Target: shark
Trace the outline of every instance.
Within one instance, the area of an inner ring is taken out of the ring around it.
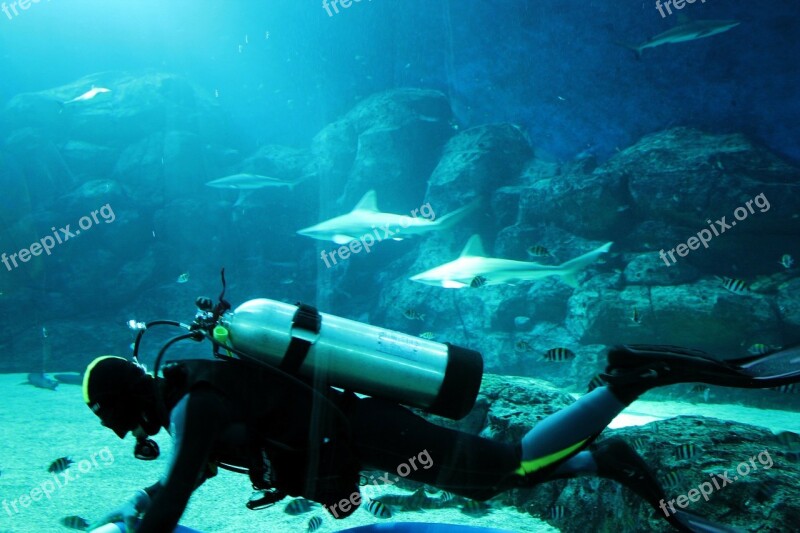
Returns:
[[[642,53],[644,49],[657,47],[666,44],[670,44],[691,41],[716,35],[730,30],[741,23],[735,20],[690,20],[685,17],[680,17],[678,25],[664,32],[654,36],[638,46],[619,42],[615,43],[635,51],[637,59],[641,58]]]
[[[471,211],[477,207],[479,201],[475,200],[436,220],[429,204],[423,204],[423,208],[427,207],[433,216],[428,219],[424,214],[425,209],[416,209],[411,212],[414,216],[410,216],[381,212],[377,206],[377,195],[375,190],[369,190],[350,212],[297,231],[298,234],[325,241],[331,241],[337,244],[343,245],[383,228],[384,236],[396,240],[433,231],[444,230],[450,228],[459,222]],[[419,211],[422,217],[416,215]]]
[[[90,90],[77,97],[63,103],[68,104],[78,102],[91,100],[99,94],[104,93],[108,93],[112,91],[106,88],[98,87],[93,86]]]
[[[266,176],[246,173],[239,173],[210,181],[206,183],[207,186],[215,188],[242,190],[254,190],[266,187],[276,187],[285,186],[291,188],[308,178],[304,177],[293,181],[286,181]]]
[[[613,243],[609,242],[587,253],[558,265],[543,265],[538,263],[489,257],[485,253],[480,236],[476,234],[471,237],[457,259],[411,277],[410,280],[429,285],[452,288],[478,287],[488,285],[506,284],[517,281],[529,281],[541,279],[551,276],[557,276],[573,288],[578,286],[577,274],[596,261],[602,255],[608,252]]]

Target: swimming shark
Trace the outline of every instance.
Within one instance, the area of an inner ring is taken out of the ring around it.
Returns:
[[[297,231],[298,234],[325,241],[332,241],[337,244],[345,244],[382,229],[384,239],[401,240],[406,237],[450,228],[460,221],[480,203],[476,200],[436,220],[436,216],[428,204],[424,204],[421,209],[412,210],[412,216],[380,212],[378,208],[376,192],[370,189],[350,212]],[[426,208],[432,216],[428,218],[425,214]],[[415,216],[418,211],[423,216]]]
[[[572,287],[578,287],[577,275],[585,268],[596,261],[601,255],[608,252],[613,242],[609,242],[587,253],[558,265],[542,265],[538,263],[487,257],[479,235],[475,234],[470,238],[458,259],[413,276],[409,279],[425,284],[447,288],[460,288],[502,284],[517,281],[531,281],[557,275],[566,283]]]
[[[686,17],[682,17],[678,25],[649,39],[643,43],[637,46],[619,42],[615,43],[635,51],[637,59],[641,58],[642,51],[647,48],[651,48],[667,44],[671,44],[690,41],[708,37],[725,32],[737,26],[741,22],[734,20],[690,20]]]
[[[68,104],[83,101],[87,101],[92,99],[99,94],[111,92],[111,90],[106,88],[98,87],[93,86],[90,90],[83,94],[79,96],[68,101],[64,102],[64,104]]]
[[[286,181],[266,176],[246,173],[240,173],[213,180],[206,183],[207,186],[217,188],[241,190],[253,190],[268,187],[275,187],[286,186],[291,189],[309,176],[292,181]]]

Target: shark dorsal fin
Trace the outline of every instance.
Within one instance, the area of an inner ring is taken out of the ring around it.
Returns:
[[[485,253],[480,236],[476,234],[471,236],[466,245],[462,251],[459,257],[485,257]]]
[[[356,205],[353,211],[359,210],[372,211],[378,212],[377,203],[377,199],[375,190],[371,190],[366,193]]]

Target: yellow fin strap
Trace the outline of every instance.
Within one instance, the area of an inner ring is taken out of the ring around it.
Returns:
[[[544,457],[525,461],[522,461],[521,466],[514,472],[519,475],[522,476],[535,472],[560,460],[570,455],[583,446],[589,439],[584,439],[576,444],[563,450]]]

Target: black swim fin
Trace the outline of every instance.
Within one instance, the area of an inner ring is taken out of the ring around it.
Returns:
[[[702,351],[672,346],[650,345],[625,345],[612,348],[608,354],[608,364],[602,378],[613,386],[634,385],[645,388],[681,383],[698,382],[736,388],[770,388],[800,381],[800,347],[790,348],[766,355],[729,360],[722,360]]]

